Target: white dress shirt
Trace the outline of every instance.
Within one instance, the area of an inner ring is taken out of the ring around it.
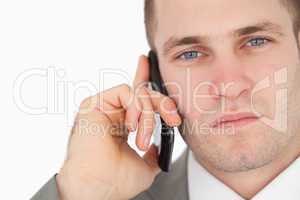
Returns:
[[[189,151],[188,158],[188,187],[190,200],[245,200],[241,196],[227,186],[219,180],[212,175],[196,161],[191,151]],[[251,200],[300,200],[300,157],[287,168],[283,171],[271,182],[252,198]]]

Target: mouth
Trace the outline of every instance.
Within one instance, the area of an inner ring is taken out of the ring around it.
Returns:
[[[244,112],[246,113],[239,113],[228,115],[223,115],[216,120],[212,123],[211,122],[211,126],[212,128],[231,127],[239,127],[244,126],[248,124],[252,123],[256,121],[261,117],[249,112]]]

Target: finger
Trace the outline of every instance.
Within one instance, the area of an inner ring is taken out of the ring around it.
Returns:
[[[138,62],[138,66],[136,71],[135,78],[133,82],[133,88],[135,92],[133,105],[131,104],[126,115],[126,123],[129,131],[134,132],[137,128],[137,122],[139,118],[140,114],[141,116],[142,107],[141,103],[138,97],[137,98],[138,95],[136,91],[144,87],[149,78],[149,73],[147,57],[141,55],[139,58]]]
[[[139,120],[137,136],[136,137],[136,143],[139,148],[146,151],[149,145],[150,141],[155,125],[155,115],[150,97],[146,89],[147,88],[141,88],[138,93],[138,98],[139,98],[142,105],[142,112]]]
[[[80,107],[81,107],[79,114],[82,118],[86,118],[87,115],[90,121],[94,121],[98,122],[107,129],[111,126],[110,132],[114,134],[116,133],[124,134],[126,134],[126,131],[124,131],[124,124],[126,112],[133,100],[134,94],[132,90],[128,85],[123,84],[100,93],[85,100],[83,102]],[[84,112],[81,110],[85,110]]]
[[[150,96],[150,98],[152,102],[153,108],[155,112],[158,112],[165,122],[170,126],[176,126],[180,125],[182,121],[177,109],[176,102],[172,99],[170,97],[166,96],[161,93],[148,88],[146,88],[147,91]]]
[[[150,71],[150,67],[148,59],[149,58],[145,56],[141,56],[139,60],[139,63],[134,82],[134,86],[135,90],[138,88],[145,87],[149,90],[146,91],[153,91],[148,93],[152,96],[157,98],[151,98],[153,106],[155,111],[160,113],[162,117],[166,122],[168,125],[172,126],[176,126],[180,124],[181,123],[181,119],[179,115],[176,111],[177,111],[175,102],[170,98],[160,93],[153,90],[149,89],[145,83],[149,82]]]
[[[125,84],[120,85],[112,88],[103,92],[98,95],[96,95],[97,101],[97,108],[103,112],[110,118],[112,122],[124,122],[125,118],[124,113],[130,106],[130,105],[134,103],[134,94],[133,90],[129,86]]]
[[[134,99],[132,103],[129,106],[126,112],[125,123],[127,127],[128,131],[132,132],[136,130],[137,128],[137,123],[141,114],[142,110],[142,105],[137,95],[134,95]]]
[[[138,65],[135,76],[133,84],[133,87],[136,88],[142,85],[144,85],[145,86],[148,81],[149,83],[149,74],[150,76],[149,69],[149,65],[148,58],[146,56],[142,55],[139,58]]]

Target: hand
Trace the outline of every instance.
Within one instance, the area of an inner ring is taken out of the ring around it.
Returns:
[[[157,161],[157,148],[153,145],[149,146],[150,140],[155,124],[154,112],[158,112],[167,124],[171,126],[178,126],[181,122],[180,116],[177,112],[176,105],[172,99],[146,87],[145,83],[149,81],[149,65],[147,57],[141,56],[132,89],[129,85],[120,85],[104,91],[94,96],[88,98],[82,102],[70,135],[67,157],[57,177],[58,189],[62,200],[80,200],[84,199],[95,200],[104,199],[115,200],[130,199],[150,187],[155,177],[160,171]],[[137,129],[136,143],[139,149],[147,151],[142,158],[128,145],[127,140],[129,134]]]

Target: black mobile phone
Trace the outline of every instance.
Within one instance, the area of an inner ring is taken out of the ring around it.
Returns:
[[[159,156],[158,163],[162,171],[166,172],[170,171],[171,164],[172,160],[172,156],[175,136],[174,135],[174,128],[167,125],[164,120],[160,117],[159,116],[161,123],[161,135],[159,147]],[[167,90],[162,80],[159,68],[159,64],[157,56],[155,52],[151,50],[148,55],[149,62],[150,66],[150,80],[152,89],[161,93],[167,96],[168,96]]]

